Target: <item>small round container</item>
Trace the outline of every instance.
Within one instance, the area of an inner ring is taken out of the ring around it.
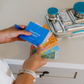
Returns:
[[[79,2],[75,3],[73,7],[74,11],[74,16],[76,16],[78,18],[83,19],[84,17],[84,2]]]
[[[51,7],[47,10],[49,18],[55,18],[56,19],[58,13],[58,9],[54,7]]]

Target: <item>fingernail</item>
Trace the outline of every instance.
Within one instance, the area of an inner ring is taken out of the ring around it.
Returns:
[[[42,44],[41,44],[38,46],[42,47]]]

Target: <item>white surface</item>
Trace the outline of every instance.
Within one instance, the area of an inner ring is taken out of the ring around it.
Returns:
[[[77,69],[84,70],[84,65],[82,64],[76,64],[64,63],[52,62],[47,62],[47,64],[42,67],[45,67],[58,68],[73,69]],[[8,59],[5,59],[6,62],[10,65],[19,65],[17,66],[21,65],[22,66],[25,60],[18,60],[10,59],[12,60]]]
[[[73,7],[73,4],[77,2],[78,1],[82,1],[80,0],[0,0],[0,29],[2,29],[6,28],[15,24],[22,24],[27,25],[29,21],[37,22],[41,24],[42,25],[46,23],[45,17],[44,16],[47,12],[47,10],[48,8],[54,6],[52,7],[57,7],[60,11],[60,9],[69,8]],[[69,63],[80,64],[84,64],[84,36],[81,37],[73,39],[75,38],[68,39],[70,38],[63,38],[63,39],[58,41],[58,43],[60,50],[58,53],[58,59],[56,60],[49,60],[49,62],[54,62]],[[12,43],[4,44],[0,45],[0,53],[4,58],[11,59],[19,59],[24,60],[28,58],[29,56],[30,47],[30,43],[26,42],[14,42]]]
[[[84,67],[84,66],[76,64],[70,64],[58,63],[54,62],[56,63],[51,62],[53,63],[48,62],[47,65],[44,66],[38,69],[37,71],[41,73],[36,73],[41,75],[43,73],[41,72],[47,71],[50,73],[48,74],[47,74],[41,78],[37,78],[36,81],[36,83],[34,84],[48,84],[46,83],[51,84],[83,84],[84,82],[84,69],[81,67]],[[14,74],[16,77],[16,75],[21,68],[22,66],[23,65],[19,63],[22,62],[22,63],[25,61],[21,60],[22,61],[18,60],[20,61],[16,60],[12,60],[12,65],[11,62],[9,60],[5,60],[9,63],[10,68]],[[77,74],[75,79],[74,76],[77,71]],[[15,61],[16,63],[17,64],[14,63]]]

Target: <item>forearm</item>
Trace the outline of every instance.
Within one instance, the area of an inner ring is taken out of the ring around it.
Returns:
[[[32,75],[28,74],[24,74],[26,73],[18,75],[14,83],[15,84],[33,84],[34,77]]]

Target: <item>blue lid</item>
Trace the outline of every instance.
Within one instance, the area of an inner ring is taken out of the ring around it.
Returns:
[[[54,7],[51,7],[47,10],[48,14],[53,15],[59,14],[58,13],[58,9]]]
[[[84,2],[78,2],[76,3],[75,3],[73,7],[75,11],[81,14],[84,14]]]

